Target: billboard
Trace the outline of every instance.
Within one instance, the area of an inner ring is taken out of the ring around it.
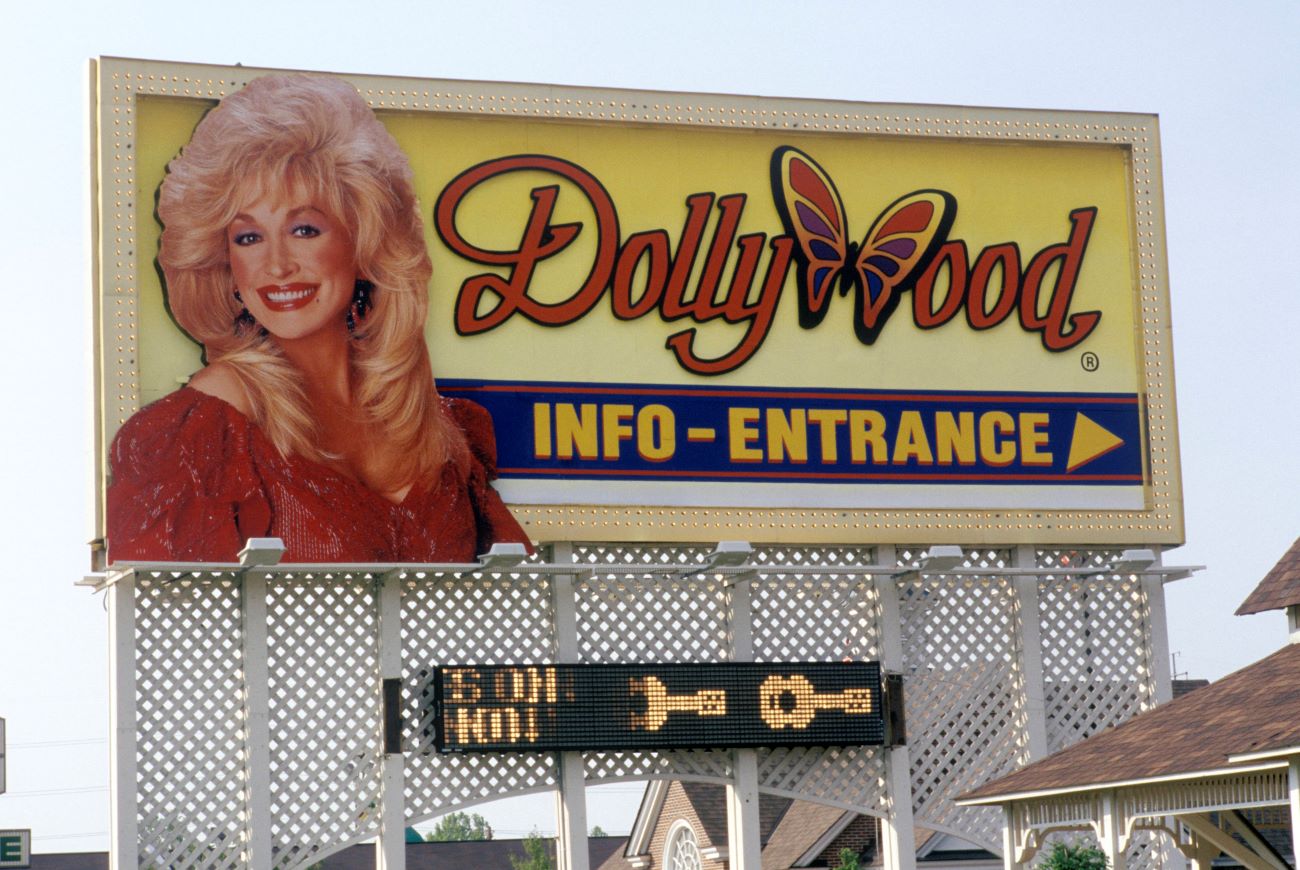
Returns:
[[[1180,543],[1182,527],[1156,119],[1142,115],[911,106],[340,76],[358,91],[405,156],[431,267],[424,341],[441,396],[453,400],[474,454],[502,504],[480,512],[478,540],[511,538],[515,519],[530,539],[702,541]],[[117,431],[144,406],[188,388],[231,389],[209,367],[159,255],[168,167],[218,101],[274,71],[104,59],[96,63],[99,535]],[[351,443],[389,444],[343,414],[319,413],[325,446],[315,457],[399,504],[410,483],[347,455]],[[266,297],[222,321],[221,329],[272,332],[308,291],[289,281]],[[383,504],[334,493],[333,500],[368,506],[346,535]],[[225,269],[251,262],[231,236]],[[329,561],[329,542],[312,541],[304,560]],[[244,500],[241,517],[261,529],[263,509]],[[364,318],[370,300],[354,298],[345,315]],[[294,455],[292,437],[272,439],[281,457]],[[252,365],[237,383],[262,377]]]

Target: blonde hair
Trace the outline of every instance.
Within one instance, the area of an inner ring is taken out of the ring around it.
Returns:
[[[318,424],[311,414],[298,370],[288,362],[274,338],[259,328],[235,328],[240,310],[229,262],[227,229],[240,209],[267,194],[305,192],[349,230],[359,273],[373,285],[371,312],[357,323],[349,346],[355,403],[384,434],[403,465],[392,470],[390,484],[429,479],[445,461],[465,465],[469,453],[462,431],[445,415],[434,383],[423,333],[431,268],[407,158],[352,85],[329,77],[278,75],[255,79],[206,115],[179,156],[170,163],[159,194],[158,214],[164,226],[158,260],[165,276],[170,307],[181,328],[205,347],[208,364],[221,362],[233,372],[247,392],[250,416],[284,455],[296,454],[317,461],[329,458],[314,444]]]

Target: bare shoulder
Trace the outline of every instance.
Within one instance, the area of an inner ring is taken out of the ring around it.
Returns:
[[[234,407],[243,414],[247,414],[250,408],[247,393],[241,381],[234,371],[232,367],[222,362],[217,362],[198,371],[190,378],[188,386],[201,392],[222,400]]]

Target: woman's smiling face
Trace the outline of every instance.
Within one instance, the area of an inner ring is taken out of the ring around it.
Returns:
[[[352,300],[357,275],[353,248],[345,227],[306,196],[295,194],[266,196],[244,207],[228,227],[227,236],[230,264],[235,283],[249,312],[262,327],[279,340],[294,341],[334,331],[346,332],[345,312]]]

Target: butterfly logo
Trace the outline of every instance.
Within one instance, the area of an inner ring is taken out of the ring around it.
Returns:
[[[857,338],[866,345],[874,343],[893,310],[944,241],[956,215],[956,199],[946,191],[926,189],[908,193],[885,208],[875,220],[860,245],[849,240],[846,215],[840,194],[826,171],[812,157],[792,145],[776,148],[770,161],[774,199],[787,234],[797,241],[799,324],[809,330],[823,321],[836,282],[842,296],[854,290],[854,328]]]

